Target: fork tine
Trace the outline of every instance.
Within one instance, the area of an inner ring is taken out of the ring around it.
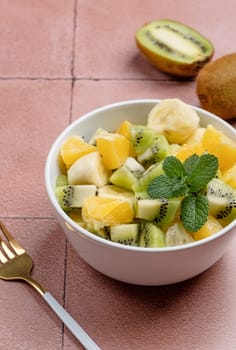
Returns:
[[[7,262],[8,260],[2,252],[0,250],[0,262],[3,264]]]
[[[15,256],[12,252],[8,247],[4,241],[0,239],[0,243],[2,247],[2,248],[7,256],[8,258],[13,259]]]
[[[1,220],[0,223],[0,228],[4,235],[7,239],[9,242],[11,246],[18,255],[25,253],[25,252],[24,248],[19,245],[19,244],[12,236],[5,226]],[[5,249],[4,247],[5,252],[7,253]],[[8,254],[7,255],[11,258]]]

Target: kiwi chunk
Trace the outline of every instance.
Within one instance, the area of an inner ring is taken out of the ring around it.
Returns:
[[[164,135],[156,135],[153,139],[152,143],[139,157],[138,155],[138,159],[145,167],[149,166],[154,163],[159,162],[168,156],[169,152],[169,145]]]
[[[68,179],[67,175],[63,174],[59,174],[56,179],[56,187],[64,186],[68,185]]]
[[[121,224],[113,226],[110,227],[110,237],[113,242],[115,242],[127,245],[137,246],[138,244],[139,229],[139,225],[137,223],[133,223],[131,224]]]
[[[143,174],[145,170],[142,165],[137,162],[134,158],[130,157],[128,157],[125,163],[119,168],[113,172],[109,179],[110,182],[115,185],[118,186],[125,188],[129,190],[133,190],[132,189],[133,184],[137,182],[139,177]]]
[[[226,184],[220,179],[215,178],[209,182],[207,186],[207,196],[209,203],[209,210],[210,214],[216,218],[224,227],[231,222],[236,219],[236,191],[230,186]]]
[[[140,178],[144,172],[145,170],[145,169],[136,159],[132,157],[128,157],[125,162],[124,164],[132,173],[136,178]]]
[[[130,127],[131,137],[131,141],[133,145],[135,152],[137,155],[137,160],[146,167],[146,168],[152,164],[160,161],[164,159],[168,155],[169,151],[169,145],[164,135],[157,133],[154,129],[147,126],[139,125],[133,125]]]
[[[132,186],[136,181],[137,183],[137,179],[127,167],[123,165],[115,171],[114,172],[109,179],[110,183],[111,183],[114,185],[119,186],[123,188],[125,188],[129,190],[132,190]]]
[[[140,235],[139,246],[148,248],[165,247],[165,235],[163,231],[158,227],[154,224],[149,222],[143,222],[141,225],[140,231]]]
[[[133,125],[130,127],[131,137],[131,141],[133,145],[135,152],[138,156],[144,152],[152,143],[154,136],[155,132],[154,129],[150,128],[146,126],[140,125]]]
[[[137,201],[136,208],[136,212],[135,217],[137,218],[144,219],[149,221],[153,221],[159,212],[160,210],[161,203],[159,199],[140,199],[138,200]]]
[[[154,164],[153,164],[147,168],[145,172],[143,174],[138,180],[138,181],[133,184],[132,188],[135,193],[140,193],[147,192],[147,188],[150,182],[156,177],[162,174],[163,172],[162,166],[162,162]]]
[[[191,77],[196,76],[198,72],[211,58],[213,56],[214,50],[213,44],[201,34],[194,29],[182,23],[167,19],[163,19],[150,22],[137,30],[135,37],[138,48],[147,59],[160,70],[169,74],[182,77]]]
[[[105,239],[108,240],[110,240],[109,232],[109,228],[105,226],[105,227],[96,228],[92,225],[88,224],[86,225],[85,223],[85,228],[91,233],[95,234],[95,235]]]
[[[177,215],[178,211],[180,207],[181,201],[179,198],[175,198],[167,199],[161,198],[159,199],[141,199],[137,201],[136,213],[136,217],[142,219],[149,221],[151,221],[164,230],[171,224]]]
[[[62,209],[66,211],[69,211],[74,208],[81,208],[85,199],[85,198],[93,196],[97,195],[96,194],[97,187],[94,185],[69,185],[67,186],[60,186],[56,187],[55,192],[58,202]]]

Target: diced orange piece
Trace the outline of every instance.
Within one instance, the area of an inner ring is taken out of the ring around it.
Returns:
[[[205,238],[219,231],[223,228],[222,226],[217,219],[211,216],[210,215],[207,221],[201,229],[191,234],[195,240],[200,240]]]
[[[219,162],[219,169],[223,172],[227,170],[233,166],[236,162],[236,143],[220,131],[216,129],[211,125],[209,125],[204,129],[199,129],[198,133],[191,139],[175,152],[175,156],[182,161],[183,161],[194,153],[200,155],[206,152],[214,155],[218,158]]]
[[[184,144],[183,146],[178,149],[174,155],[182,162],[186,160],[189,157],[194,154],[200,155],[205,152],[201,144]]]
[[[134,211],[131,204],[127,201],[124,201],[120,199],[108,197],[102,197],[98,196],[96,197],[90,197],[85,200],[82,210],[82,215],[83,219],[86,223],[91,224],[95,227],[109,226],[117,224],[128,223],[132,222],[134,215]]]
[[[135,157],[136,155],[136,153],[133,146],[131,142],[131,136],[130,127],[132,124],[128,121],[126,120],[121,123],[116,132],[124,136],[129,140],[130,144],[130,151],[129,155],[132,157]]]
[[[102,157],[104,165],[106,169],[116,169],[120,167],[125,161],[129,155],[130,145],[130,143],[126,137],[120,134],[116,133],[107,133],[107,135],[102,135],[97,137],[96,139],[96,143],[98,150],[100,153]]]
[[[232,167],[236,162],[236,142],[235,142],[225,135],[220,131],[215,129],[212,125],[208,125],[204,134],[203,133],[202,142],[203,146],[207,152],[213,154],[218,158],[219,162],[219,166],[220,170],[224,171]]]
[[[227,183],[229,185],[236,189],[236,162],[235,165],[228,169],[222,176],[223,181]]]
[[[186,143],[181,146],[176,151],[174,154],[179,160],[183,162],[183,161],[189,157],[194,154],[201,155],[203,152],[204,154],[204,149],[201,143],[202,136],[205,130],[204,128],[198,128],[194,133],[189,139],[187,139]]]
[[[60,152],[61,157],[67,168],[69,168],[76,160],[85,155],[92,152],[96,151],[97,149],[96,147],[89,144],[84,141],[82,137],[78,136],[71,136],[62,144]]]
[[[118,133],[124,136],[129,139],[131,138],[130,127],[132,125],[129,121],[125,120],[119,125],[119,126],[116,131],[116,133]]]

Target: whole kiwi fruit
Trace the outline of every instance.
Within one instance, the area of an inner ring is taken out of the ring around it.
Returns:
[[[196,81],[196,92],[200,101],[201,106],[205,109],[215,114],[224,119],[236,118],[236,52],[234,53],[225,55],[205,65],[200,71],[197,76]]]

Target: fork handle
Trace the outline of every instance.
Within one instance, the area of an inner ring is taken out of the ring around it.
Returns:
[[[102,350],[98,346],[89,336],[83,329],[71,316],[58,302],[53,296],[50,292],[46,292],[42,295],[44,299],[57,315],[61,320],[68,328],[71,332],[84,347],[87,350]]]

